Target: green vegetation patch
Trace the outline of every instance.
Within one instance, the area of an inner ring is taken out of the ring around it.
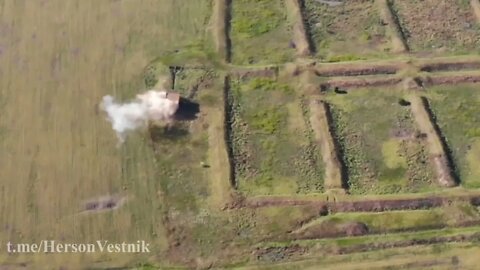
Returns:
[[[358,60],[363,59],[367,56],[378,56],[383,55],[391,49],[389,40],[385,36],[385,26],[381,21],[373,0],[349,1],[344,1],[344,4],[333,6],[313,0],[306,0],[305,4],[307,19],[318,56],[325,60],[333,62]]]
[[[290,86],[271,79],[261,78],[257,78],[247,81],[232,81],[229,101],[231,108],[231,143],[233,152],[235,168],[235,178],[240,190],[250,195],[271,194],[287,194],[317,192],[323,192],[323,166],[319,150],[312,142],[312,131],[306,122],[307,117],[302,109],[302,104]]]
[[[344,153],[343,157],[348,171],[348,179],[349,189],[352,194],[381,194],[419,192],[426,191],[434,188],[434,175],[428,157],[428,152],[425,141],[417,136],[418,132],[413,121],[410,106],[400,106],[401,94],[389,93],[379,89],[373,90],[366,89],[359,91],[352,91],[344,95],[332,93],[328,94],[326,98],[332,105],[332,110],[335,132]]]
[[[392,1],[394,9],[398,17],[405,37],[409,46],[412,51],[436,51],[439,53],[465,53],[469,51],[479,52],[480,44],[480,27],[477,23],[469,1],[463,0],[442,1],[434,0],[426,0],[422,1],[414,0],[396,0]]]
[[[457,170],[456,170],[462,185],[469,188],[480,188],[480,121],[480,93],[475,85],[458,85],[456,86],[440,86],[429,89],[428,95],[433,112],[436,117],[436,121],[441,130],[445,138]]]
[[[280,63],[292,60],[295,52],[295,48],[290,48],[290,40],[292,36],[291,29],[287,20],[286,9],[285,4],[283,0],[237,0],[232,2],[232,19],[231,23],[232,55],[232,62],[236,64]]]

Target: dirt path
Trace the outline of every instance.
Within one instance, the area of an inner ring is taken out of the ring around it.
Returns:
[[[310,111],[310,120],[315,136],[316,143],[320,146],[323,160],[325,164],[325,174],[324,185],[326,190],[337,189],[343,190],[344,186],[343,180],[344,178],[342,171],[342,165],[338,156],[338,150],[336,147],[330,126],[328,105],[314,96],[309,103]]]
[[[215,0],[213,8],[213,15],[212,24],[213,36],[215,44],[216,50],[223,60],[230,63],[230,40],[229,36],[230,18],[230,4],[231,0]]]
[[[409,99],[414,117],[418,127],[421,132],[426,135],[426,139],[428,144],[431,160],[433,163],[436,173],[438,183],[444,187],[451,187],[457,185],[452,174],[452,167],[449,160],[440,134],[434,123],[432,121],[432,117],[429,112],[428,107],[428,101],[424,98],[417,95],[411,95]]]
[[[298,56],[307,56],[311,54],[312,50],[308,38],[306,28],[304,22],[305,21],[302,12],[302,5],[301,0],[285,0],[287,11],[290,20],[293,25],[293,40]]]
[[[225,128],[225,98],[222,91],[217,88],[216,96],[220,97],[216,105],[217,106],[210,106],[206,108],[209,120],[208,135],[209,150],[208,151],[209,168],[210,186],[211,193],[209,198],[212,206],[215,209],[221,209],[230,202],[232,187],[231,189],[232,173],[227,150]]]
[[[453,195],[428,195],[411,198],[405,198],[390,196],[388,198],[368,199],[360,198],[349,201],[328,201],[326,195],[319,198],[300,198],[290,197],[262,196],[246,198],[231,205],[230,209],[241,208],[254,208],[284,206],[292,206],[311,205],[316,207],[320,210],[330,212],[376,212],[396,210],[403,210],[428,209],[434,207],[438,207],[456,202],[467,202],[475,206],[480,206],[480,195],[476,194],[465,194]]]
[[[475,15],[477,22],[480,23],[480,4],[479,0],[472,0],[470,1],[471,5],[471,6]]]
[[[384,23],[387,24],[388,34],[391,40],[392,44],[392,51],[395,53],[402,53],[408,51],[408,47],[405,40],[401,29],[396,17],[394,15],[390,5],[389,0],[376,0],[377,7],[379,10],[380,15]]]

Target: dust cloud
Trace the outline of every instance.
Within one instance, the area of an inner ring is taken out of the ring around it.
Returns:
[[[116,101],[115,98],[109,95],[103,97],[100,107],[107,115],[107,120],[111,123],[113,131],[115,131],[120,144],[124,143],[128,134],[131,132],[147,127],[149,122],[171,122],[178,108],[178,102],[179,96],[165,91],[150,90],[140,94],[139,93],[133,101],[123,103]]]

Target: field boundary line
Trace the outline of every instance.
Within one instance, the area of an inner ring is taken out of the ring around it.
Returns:
[[[480,23],[480,1],[478,0],[470,0],[470,3],[477,21],[477,23]]]
[[[220,55],[222,60],[229,63],[231,58],[231,41],[229,35],[230,30],[231,10],[231,0],[215,0],[213,7],[213,25],[212,27],[214,40],[217,53]]]
[[[320,147],[323,161],[325,165],[325,173],[324,186],[327,191],[333,189],[337,190],[339,189],[343,191],[346,187],[345,178],[343,166],[339,154],[338,144],[335,143],[332,131],[332,124],[328,104],[318,98],[314,97],[309,101],[310,115],[310,120],[316,142]]]
[[[302,6],[303,6],[303,0],[285,0],[286,7],[288,16],[292,25],[293,31],[293,40],[295,47],[297,51],[297,55],[301,57],[307,56],[312,54],[312,45],[308,38]]]
[[[408,52],[409,49],[399,22],[392,8],[392,2],[389,0],[376,0],[377,7],[380,13],[381,18],[387,25],[387,33],[390,37],[392,45],[392,51],[395,53],[401,53]]]
[[[439,129],[434,122],[433,116],[429,109],[428,100],[424,97],[414,94],[409,97],[409,101],[411,102],[411,109],[418,129],[424,134],[426,134],[426,139],[429,150],[429,154],[435,170],[437,180],[439,185],[445,187],[452,187],[457,184],[453,173],[453,164],[448,156],[446,146],[442,139]]]

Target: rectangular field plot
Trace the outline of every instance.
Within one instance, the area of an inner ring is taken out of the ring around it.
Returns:
[[[288,86],[269,79],[256,78],[249,81],[233,81],[231,85],[230,98],[231,144],[233,155],[236,182],[239,190],[251,195],[308,193],[323,191],[323,167],[319,149],[312,142],[312,132],[301,104],[293,89]]]
[[[418,135],[409,106],[400,106],[401,95],[387,92],[381,89],[371,90],[364,89],[351,91],[347,94],[329,94],[326,99],[331,103],[334,126],[338,139],[343,151],[344,160],[348,173],[348,179],[349,189],[352,194],[384,194],[404,192],[419,192],[434,189],[435,183],[434,174],[430,165],[425,141]]]
[[[382,24],[378,11],[373,0],[363,0],[359,1],[347,0],[342,4],[334,6],[313,0],[305,0],[305,6],[307,19],[316,51],[319,56],[330,61],[353,60],[369,55],[382,54],[390,50],[390,43],[386,35],[385,25]]]
[[[478,52],[480,47],[480,28],[475,20],[474,14],[469,2],[465,0],[426,0],[422,1],[410,0],[393,0],[393,9],[399,21],[410,50],[415,52],[430,51],[437,51],[441,53],[449,52],[454,53],[460,53],[468,51],[474,51]]]
[[[478,86],[472,85],[460,85],[456,86],[441,86],[430,88],[428,94],[430,101],[431,108],[436,118],[436,121],[445,138],[448,147],[451,152],[453,160],[456,166],[456,171],[460,179],[460,184],[469,188],[480,188],[480,114],[477,112],[480,107],[480,92]]]
[[[295,53],[295,48],[291,47],[292,31],[288,24],[285,4],[283,0],[233,0],[232,5],[231,37],[232,43],[232,62],[236,64],[246,64],[267,63],[271,64],[284,62],[292,60]]]

